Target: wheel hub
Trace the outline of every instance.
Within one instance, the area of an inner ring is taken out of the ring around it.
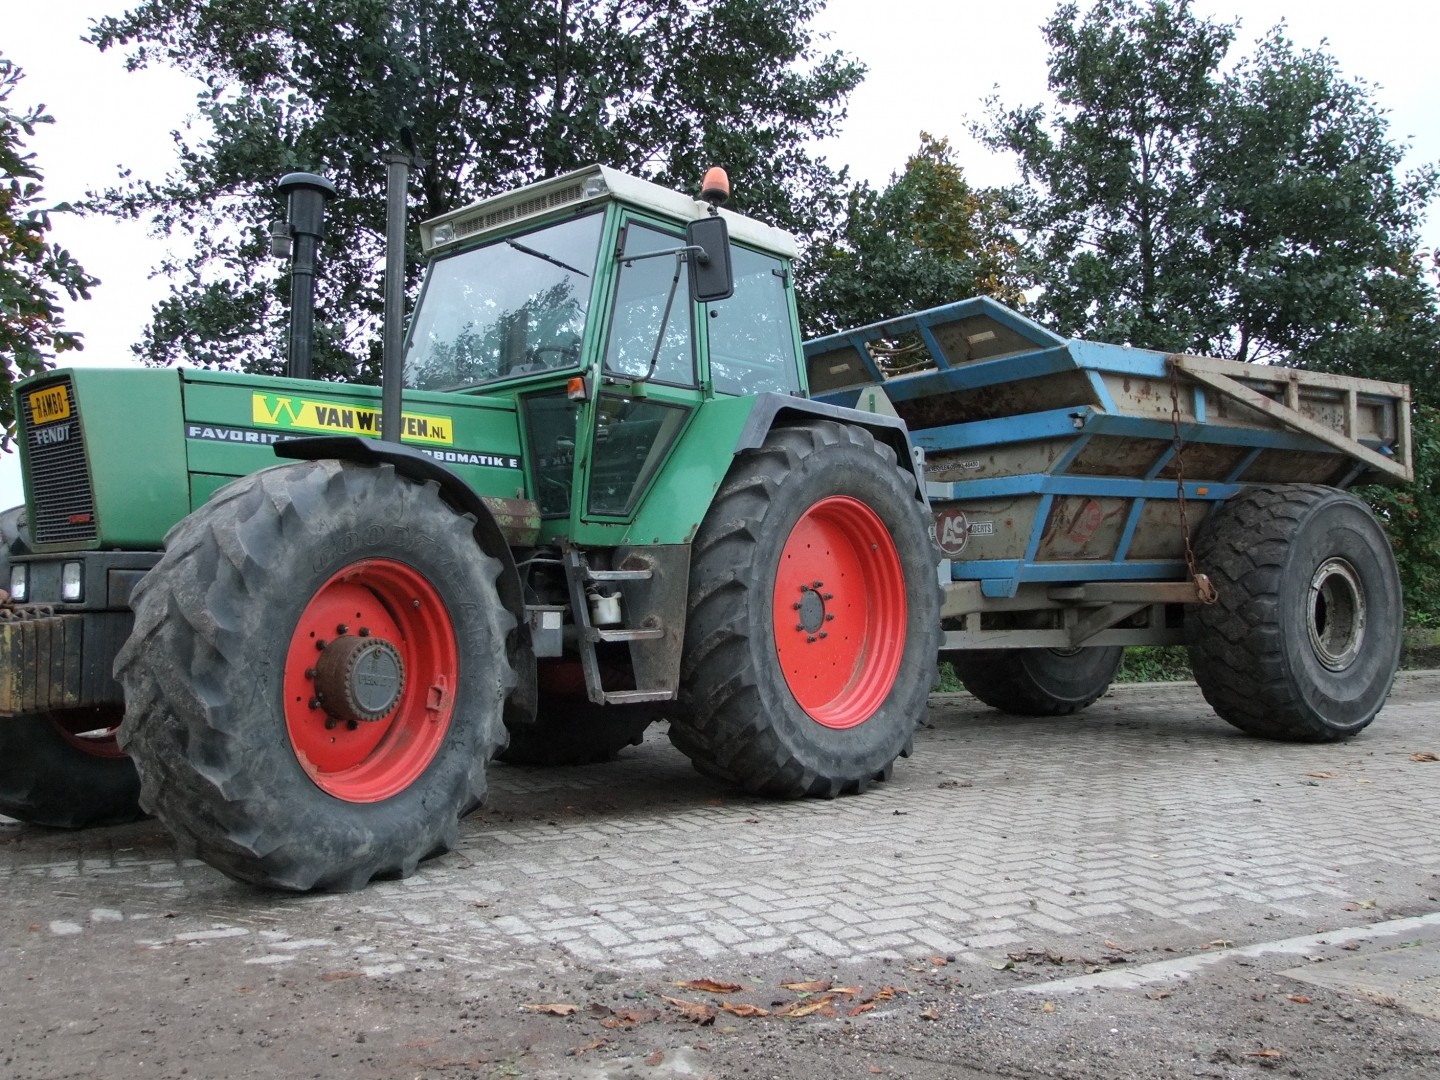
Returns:
[[[323,708],[335,719],[349,723],[381,721],[393,711],[401,696],[405,680],[404,662],[397,648],[387,640],[368,636],[366,628],[361,628],[361,636],[343,636],[326,645],[316,665],[315,692]]]
[[[819,591],[819,587],[824,583],[816,582],[814,587],[801,585],[801,599],[797,606],[799,610],[799,620],[796,631],[801,631],[809,635],[813,635],[820,631],[825,621],[825,608],[824,597]]]
[[[1349,667],[1360,653],[1365,631],[1366,607],[1364,592],[1355,569],[1343,558],[1331,558],[1321,564],[1312,577],[1308,593],[1308,612],[1307,625],[1312,648],[1319,662],[1331,671],[1341,671]]]

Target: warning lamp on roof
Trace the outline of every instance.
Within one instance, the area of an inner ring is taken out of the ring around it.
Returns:
[[[717,166],[709,169],[705,174],[702,182],[701,199],[710,204],[712,214],[716,213],[716,208],[726,202],[730,195],[730,186],[727,173],[723,168]]]

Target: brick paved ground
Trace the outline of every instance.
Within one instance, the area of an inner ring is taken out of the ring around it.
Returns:
[[[1212,716],[1192,685],[1121,688],[1076,719],[1045,721],[1004,717],[963,697],[935,698],[912,759],[899,763],[892,780],[861,797],[780,804],[745,797],[696,774],[658,731],[616,763],[572,769],[493,768],[491,806],[462,825],[460,847],[404,882],[381,882],[350,896],[294,897],[256,892],[176,854],[155,823],[71,835],[13,826],[0,833],[0,883],[8,918],[45,926],[54,935],[85,933],[126,945],[210,947],[237,965],[341,964],[378,976],[445,963],[482,977],[561,958],[634,971],[691,963],[732,970],[767,960],[794,963],[973,953],[1042,940],[1060,945],[1109,937],[1165,942],[1215,933],[1250,940],[1439,908],[1440,763],[1413,763],[1413,751],[1440,751],[1440,673],[1405,674],[1382,717],[1361,738],[1332,747],[1271,744],[1243,737]]]

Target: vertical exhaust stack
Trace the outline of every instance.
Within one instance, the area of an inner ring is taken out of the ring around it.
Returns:
[[[403,343],[405,324],[405,280],[408,172],[415,160],[411,153],[394,153],[386,157],[387,214],[386,219],[386,256],[384,288],[382,387],[382,440],[397,443],[401,442],[403,373]],[[402,140],[409,142],[409,132],[402,129]]]
[[[335,186],[324,177],[311,173],[297,172],[285,175],[278,184],[278,193],[288,197],[287,221],[283,235],[272,229],[272,238],[289,240],[292,250],[291,283],[291,319],[287,376],[298,379],[312,378],[315,277],[319,242],[324,235],[324,204],[337,193]]]

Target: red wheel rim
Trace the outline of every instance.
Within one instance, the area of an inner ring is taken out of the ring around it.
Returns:
[[[778,658],[787,686],[806,714],[824,726],[841,729],[857,726],[873,715],[888,695],[896,679],[904,649],[907,614],[904,573],[888,530],[872,509],[854,498],[833,495],[810,506],[793,528],[782,551],[775,579],[773,622]]]
[[[353,563],[328,580],[309,601],[291,638],[284,675],[285,713],[288,735],[299,762],[319,788],[344,801],[363,803],[382,801],[404,790],[424,772],[444,742],[453,711],[458,655],[453,624],[440,596],[423,575],[407,565],[392,560],[374,559]],[[340,639],[360,637],[389,644],[404,673],[397,702],[383,718],[365,722],[337,719],[317,700],[316,666],[323,652],[317,641],[333,648]]]
[[[121,759],[128,756],[118,747],[117,734],[125,712],[121,707],[101,707],[52,712],[48,714],[51,723],[65,741],[90,756],[106,759]]]

